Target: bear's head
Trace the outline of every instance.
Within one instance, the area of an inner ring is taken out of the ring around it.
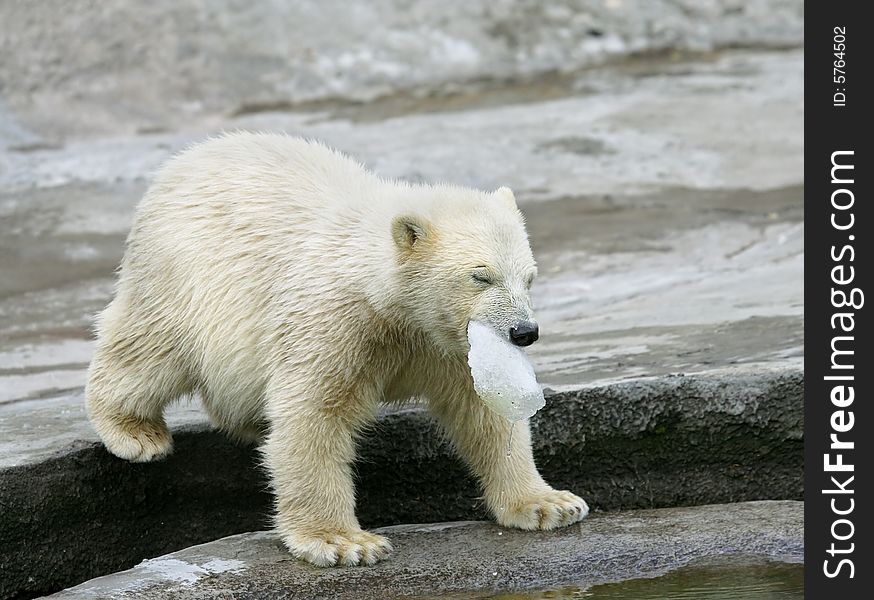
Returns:
[[[537,340],[539,334],[530,299],[530,289],[537,272],[524,224],[511,190],[504,188],[488,193],[460,188],[435,188],[432,192],[438,196],[423,204],[419,211],[397,216],[392,225],[401,294],[407,319],[448,352],[468,352],[467,327],[470,320],[482,321],[514,344],[525,347]]]

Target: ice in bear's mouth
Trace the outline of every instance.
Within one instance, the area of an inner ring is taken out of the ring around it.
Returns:
[[[475,391],[491,410],[511,421],[528,419],[545,405],[543,393],[536,379],[533,366],[525,352],[497,334],[493,328],[479,321],[469,321],[467,334],[470,348],[468,355],[468,363],[473,378]]]

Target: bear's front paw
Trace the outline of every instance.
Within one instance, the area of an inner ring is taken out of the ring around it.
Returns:
[[[496,512],[497,521],[502,525],[527,530],[547,530],[565,526],[579,521],[587,516],[589,509],[585,501],[570,492],[549,489],[523,498],[504,506],[499,506]]]
[[[303,534],[292,534],[284,537],[284,541],[294,556],[320,567],[326,567],[340,565],[346,566],[371,565],[388,557],[392,549],[390,541],[385,537],[360,530],[327,531]]]

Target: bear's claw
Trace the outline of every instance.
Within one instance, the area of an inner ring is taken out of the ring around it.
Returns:
[[[547,530],[566,526],[582,520],[588,515],[589,509],[585,501],[568,491],[546,490],[515,502],[497,511],[497,520],[502,525],[527,530]]]
[[[325,532],[303,535],[293,534],[285,538],[285,543],[296,557],[319,567],[371,565],[388,557],[393,548],[388,538],[361,530],[355,531]]]

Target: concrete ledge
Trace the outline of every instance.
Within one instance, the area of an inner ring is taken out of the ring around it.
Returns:
[[[549,393],[546,406],[532,422],[536,458],[547,481],[581,494],[595,510],[661,507],[766,499],[801,499],[802,490],[803,373],[792,371],[745,375],[729,374],[663,378]],[[175,431],[176,453],[163,463],[137,465],[118,460],[94,442],[77,442],[48,459],[0,470],[0,599],[45,594],[100,575],[131,567],[141,560],[228,535],[266,528],[270,498],[253,449],[235,446],[220,435],[200,426]],[[424,410],[416,408],[384,415],[363,442],[357,469],[359,484],[359,516],[363,526],[487,518],[478,499],[479,489],[440,437]]]
[[[739,555],[796,562],[803,558],[803,506],[801,502],[757,502],[726,505],[595,514],[578,525],[554,532],[525,532],[504,529],[490,523],[474,522],[390,527],[380,530],[392,539],[396,549],[390,560],[370,568],[318,569],[293,560],[274,534],[263,532],[237,535],[144,562],[133,569],[93,580],[51,597],[58,598],[102,599],[129,598],[283,598],[380,599],[439,595],[466,592],[465,597],[477,597],[487,592],[546,588],[570,584],[585,585],[631,578],[656,576],[696,560]]]

